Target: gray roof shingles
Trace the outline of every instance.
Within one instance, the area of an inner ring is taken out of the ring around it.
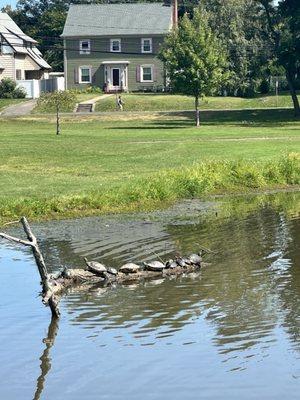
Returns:
[[[28,55],[41,67],[45,69],[51,69],[51,66],[43,59],[39,50],[35,47],[36,41],[24,33],[15,23],[7,13],[0,13],[0,33],[7,42],[16,52],[16,53]],[[27,42],[31,43],[32,49],[26,47],[25,44]],[[4,69],[3,68],[3,64],[1,67],[1,60],[0,62],[0,68]]]
[[[172,23],[172,7],[163,5],[163,3],[148,3],[124,4],[104,4],[82,5],[71,5],[69,10],[62,37],[98,36],[127,35],[145,35],[166,34],[171,29]]]

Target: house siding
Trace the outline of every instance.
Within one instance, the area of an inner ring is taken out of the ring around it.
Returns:
[[[91,85],[103,88],[104,84],[104,67],[101,63],[104,61],[128,61],[128,87],[129,91],[137,91],[147,89],[145,88],[163,87],[165,83],[163,64],[156,56],[165,36],[135,36],[135,37],[115,35],[108,37],[97,37],[91,38],[79,37],[75,39],[65,39],[66,55],[66,74],[67,86],[69,89],[74,88],[85,88],[87,84],[79,84],[78,73],[80,66],[87,66],[91,67],[92,75],[92,80]],[[154,73],[153,82],[137,82],[137,67],[142,65],[153,65]],[[147,37],[152,37],[152,53],[141,53],[141,39]],[[84,39],[89,39],[91,43],[91,53],[87,55],[80,54],[79,49],[79,42]],[[119,53],[110,51],[110,39],[114,38],[121,39],[121,52]]]
[[[0,80],[4,78],[16,79],[15,78],[15,60],[13,55],[0,55],[1,65],[5,66],[4,67],[4,70],[0,70]]]
[[[15,67],[16,71],[19,70],[21,71],[21,75],[20,79],[25,79],[25,73],[24,69],[25,55],[20,55],[16,54],[15,57]],[[16,76],[17,78],[17,74],[16,72]]]

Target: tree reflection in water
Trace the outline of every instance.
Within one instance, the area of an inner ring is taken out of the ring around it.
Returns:
[[[51,369],[51,360],[50,351],[54,344],[56,336],[57,336],[59,320],[52,318],[48,328],[47,336],[43,340],[45,347],[43,352],[40,358],[41,363],[40,366],[41,373],[37,380],[36,386],[36,390],[34,395],[33,400],[38,400],[40,399],[44,389],[46,377]]]
[[[201,342],[203,322],[213,328],[210,339],[217,348],[224,362],[236,358],[236,367],[242,369],[248,360],[263,357],[276,342],[276,326],[282,325],[288,334],[290,346],[299,351],[300,334],[299,323],[300,306],[299,295],[300,280],[299,263],[300,258],[299,247],[300,221],[297,215],[300,197],[292,194],[289,206],[292,211],[279,209],[264,202],[249,202],[247,212],[239,212],[239,203],[237,199],[225,205],[218,215],[203,213],[200,209],[194,212],[189,209],[178,208],[178,214],[170,212],[149,216],[131,216],[126,219],[119,217],[108,219],[103,218],[51,223],[46,228],[41,228],[42,245],[47,261],[53,265],[82,266],[82,256],[88,256],[92,259],[101,260],[112,266],[118,266],[127,261],[152,259],[151,251],[165,258],[176,252],[182,254],[194,252],[198,242],[219,252],[209,259],[212,264],[195,276],[146,282],[110,290],[94,287],[89,292],[73,291],[64,298],[62,312],[70,313],[70,323],[92,331],[92,336],[103,345],[112,338],[123,344],[152,344],[158,341],[176,341],[179,333],[189,326],[194,325],[193,337],[183,337],[186,342]],[[41,374],[38,379],[35,399],[39,399],[51,364],[49,353],[57,332],[57,326],[51,323],[45,343],[46,347],[41,358]]]

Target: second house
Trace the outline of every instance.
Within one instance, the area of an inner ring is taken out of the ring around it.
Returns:
[[[160,46],[173,25],[172,18],[173,13],[170,5],[156,3],[150,4],[130,4],[125,4],[71,5],[69,11],[62,36],[64,40],[65,54],[64,64],[67,89],[78,88],[82,89],[89,85],[98,87],[107,92],[122,91],[163,90],[165,86],[165,80],[163,64],[157,57]]]

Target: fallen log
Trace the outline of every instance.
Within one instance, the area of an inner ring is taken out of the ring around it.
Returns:
[[[116,284],[127,284],[131,282],[142,281],[152,279],[176,276],[185,274],[189,274],[200,270],[204,264],[201,262],[187,264],[179,261],[184,259],[178,259],[178,264],[172,260],[165,264],[173,264],[172,268],[167,266],[160,270],[152,270],[140,268],[133,272],[126,273],[121,271],[115,271],[113,275],[105,271],[102,275],[93,271],[86,269],[65,269],[55,274],[49,274],[46,267],[43,256],[39,248],[37,240],[32,231],[26,218],[22,217],[20,221],[26,234],[28,240],[21,239],[8,235],[4,233],[0,233],[0,237],[10,241],[31,247],[41,279],[42,289],[42,300],[43,304],[50,307],[53,318],[59,318],[60,314],[58,306],[61,295],[70,288],[87,284],[87,288],[91,285],[99,285],[106,287]],[[94,262],[88,263],[87,261],[87,265],[92,264],[98,264]]]

